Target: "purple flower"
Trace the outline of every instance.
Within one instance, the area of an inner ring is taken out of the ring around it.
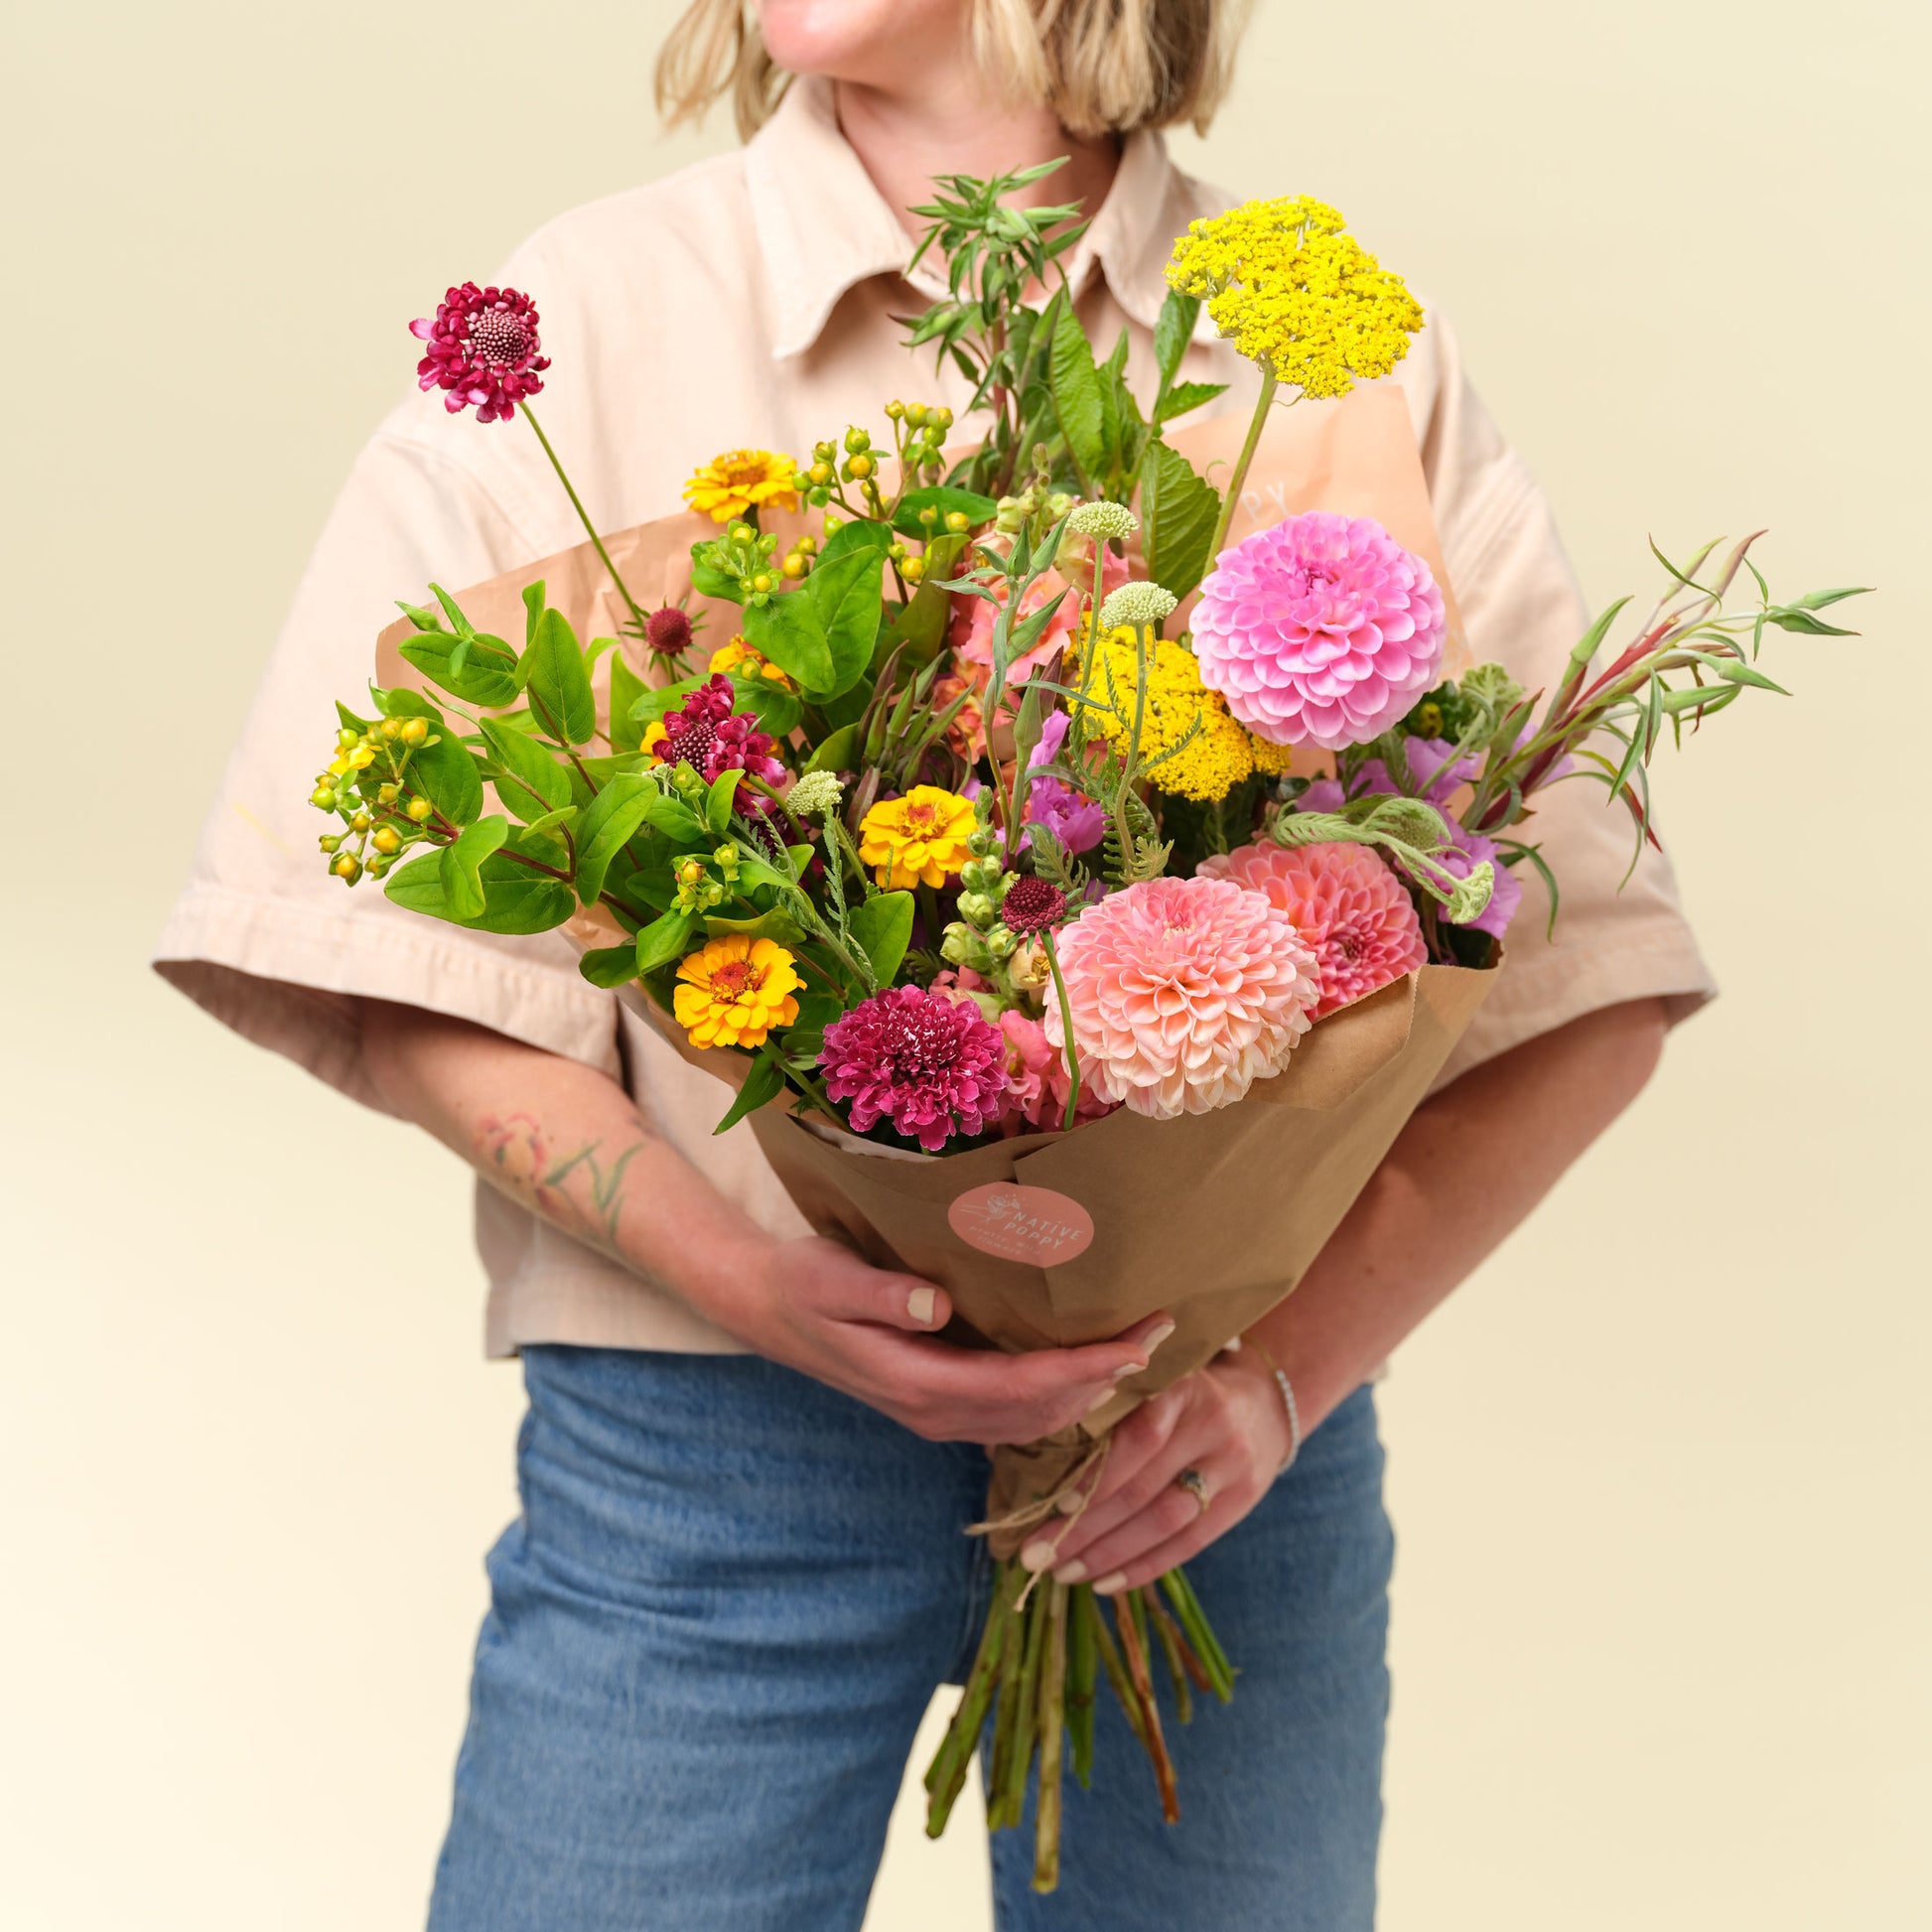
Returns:
[[[470,282],[450,287],[434,318],[417,319],[410,330],[427,347],[417,369],[421,389],[443,388],[446,408],[453,414],[475,404],[482,423],[510,419],[518,399],[542,392],[541,372],[549,366],[549,358],[539,354],[538,313],[530,299],[513,288],[484,287]]]
[[[1438,862],[1457,879],[1468,877],[1477,862],[1487,859],[1495,871],[1491,897],[1483,910],[1465,923],[1470,929],[1480,930],[1500,940],[1520,905],[1524,888],[1514,872],[1502,864],[1495,843],[1483,835],[1467,831],[1453,819],[1446,819],[1451,849],[1437,854]]]
[[[902,1138],[915,1141],[928,1153],[937,1153],[953,1136],[977,1136],[997,1127],[1006,1103],[1005,1036],[972,1006],[908,985],[887,989],[862,1003],[826,1029],[819,1063],[828,1072],[827,1092],[834,1101],[848,1102],[851,1127],[862,1135],[884,1119]]]
[[[1040,823],[1069,854],[1078,854],[1098,845],[1104,834],[1107,820],[1104,808],[1050,776],[1031,779],[1022,816],[1025,823]],[[1029,759],[1029,769],[1040,768],[1057,757],[1069,729],[1066,712],[1055,712],[1044,721],[1040,740]],[[1027,846],[1029,840],[1023,835],[1020,845]]]
[[[746,716],[734,715],[735,691],[730,677],[715,673],[677,709],[666,712],[660,724],[647,730],[643,750],[667,764],[689,763],[702,778],[711,783],[726,770],[739,769],[767,783],[775,783],[784,776],[784,767],[773,756],[773,741]],[[737,808],[746,813],[766,808],[767,801],[748,787],[739,788]]]

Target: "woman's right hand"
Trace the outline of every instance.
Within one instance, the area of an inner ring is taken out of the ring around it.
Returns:
[[[833,1240],[809,1237],[759,1244],[744,1256],[731,1309],[714,1311],[755,1350],[874,1406],[925,1440],[997,1444],[1032,1442],[1071,1425],[1113,1393],[1117,1382],[1145,1368],[1154,1349],[1173,1330],[1170,1316],[1158,1311],[1111,1340],[1019,1354],[964,1348],[936,1338],[952,1314],[946,1292],[918,1278],[874,1268]]]

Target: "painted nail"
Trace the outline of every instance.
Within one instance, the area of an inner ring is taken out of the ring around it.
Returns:
[[[1142,1345],[1144,1350],[1150,1354],[1175,1332],[1175,1324],[1170,1320],[1162,1324],[1145,1339]]]
[[[1126,1587],[1126,1580],[1124,1572],[1116,1571],[1096,1581],[1092,1587],[1096,1594],[1111,1595],[1118,1593]]]
[[[1054,1572],[1055,1579],[1065,1585],[1070,1586],[1083,1582],[1088,1574],[1088,1566],[1081,1560],[1075,1557],[1058,1566]]]
[[[937,1291],[930,1287],[919,1287],[910,1291],[907,1300],[907,1311],[913,1321],[921,1325],[930,1325],[934,1315]]]
[[[1044,1570],[1053,1564],[1056,1554],[1055,1546],[1048,1541],[1038,1540],[1024,1546],[1020,1553],[1020,1561],[1025,1569],[1035,1574]]]
[[[1086,1499],[1081,1495],[1073,1493],[1063,1493],[1056,1499],[1054,1507],[1058,1513],[1068,1516],[1076,1515],[1082,1508]]]

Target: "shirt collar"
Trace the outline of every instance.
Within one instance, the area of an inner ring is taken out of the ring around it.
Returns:
[[[858,283],[884,273],[903,276],[913,243],[838,128],[830,83],[818,76],[802,76],[791,84],[772,117],[745,149],[746,186],[774,303],[773,357],[795,357],[814,345],[840,298]],[[1143,130],[1127,138],[1114,182],[1104,204],[1064,264],[1076,296],[1099,271],[1125,313],[1146,328],[1154,326],[1165,291],[1163,268],[1173,236],[1164,231],[1178,177],[1159,133]],[[930,301],[944,295],[943,265],[930,254],[906,280]]]

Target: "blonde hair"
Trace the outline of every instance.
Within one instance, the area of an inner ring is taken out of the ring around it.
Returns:
[[[1080,134],[1121,133],[1187,122],[1203,133],[1226,92],[1234,52],[1253,0],[972,0],[971,44],[975,62],[1009,99],[1048,104],[1068,130]],[[749,139],[773,111],[791,77],[773,64],[758,32],[752,0],[693,0],[667,37],[655,67],[656,105],[668,125],[700,119],[715,101],[729,94],[740,136]]]

